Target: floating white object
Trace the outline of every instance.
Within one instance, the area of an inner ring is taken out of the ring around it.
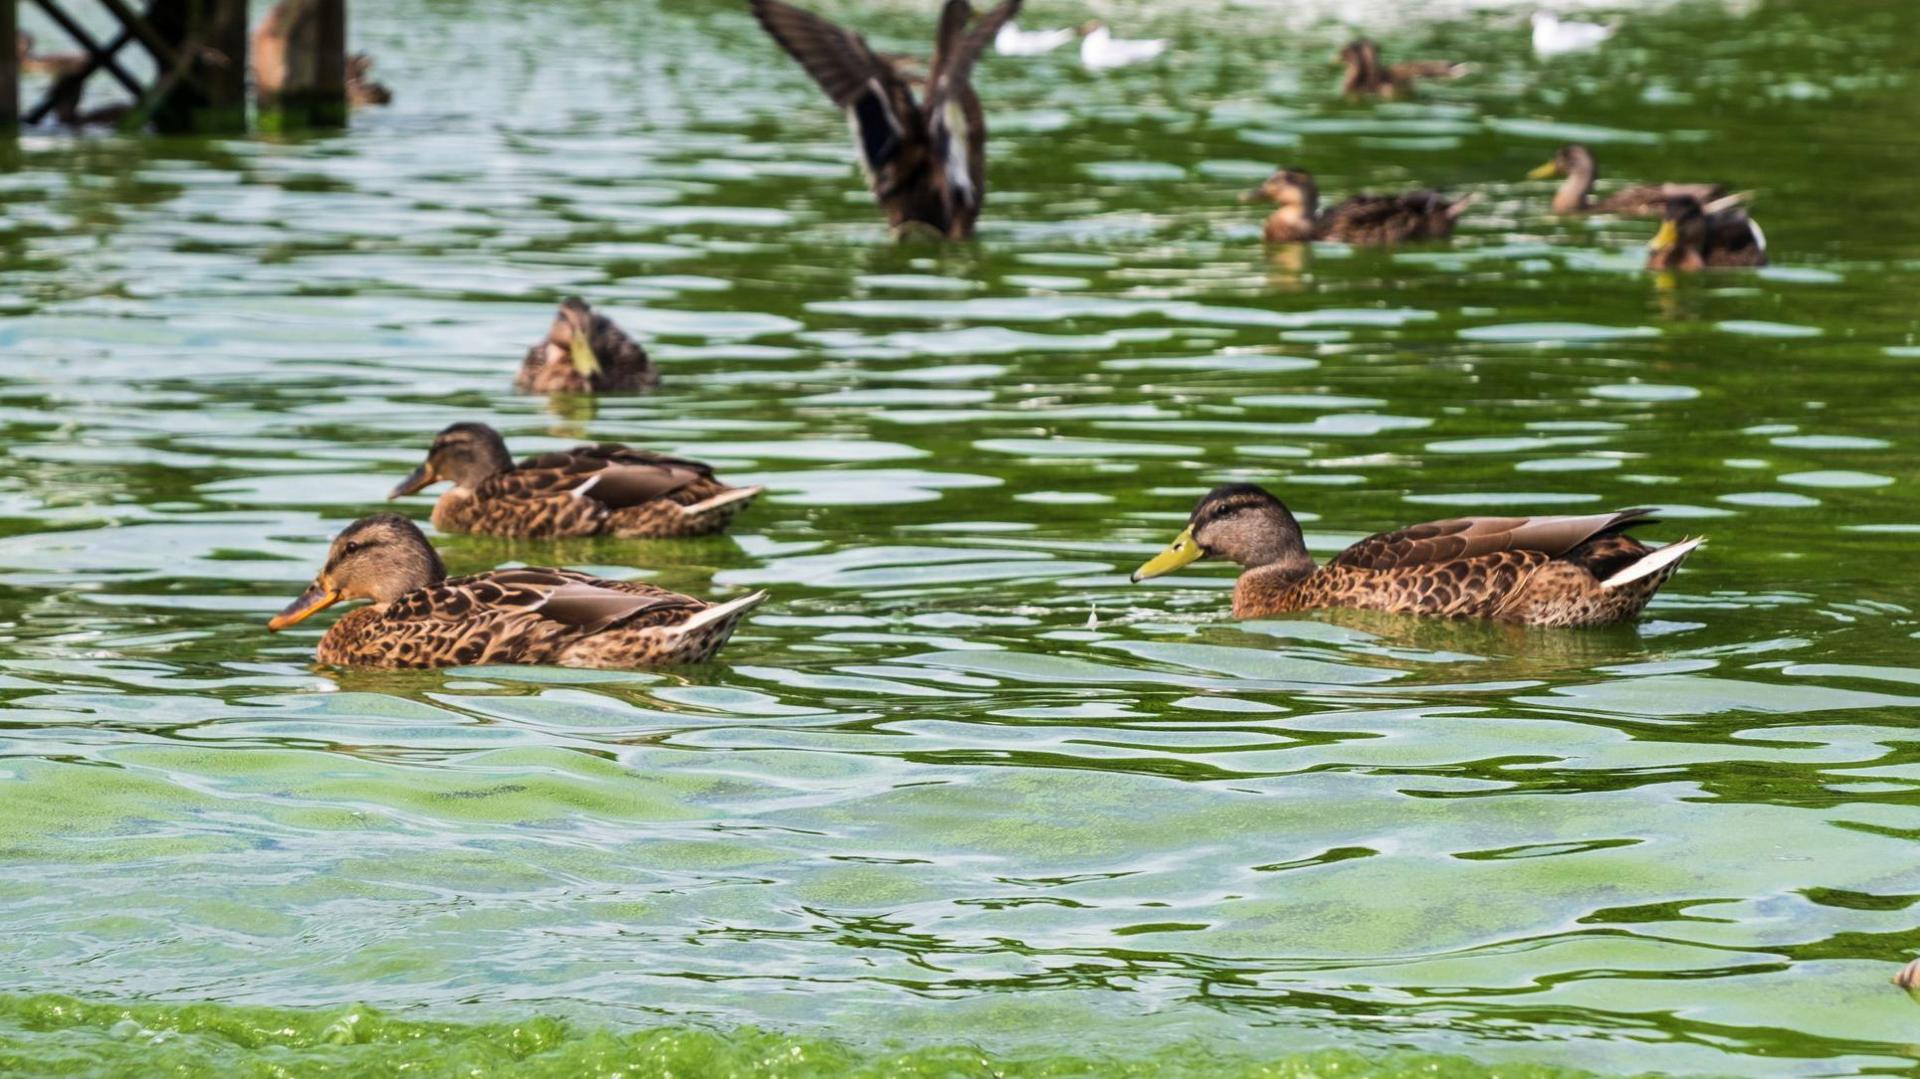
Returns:
[[[1002,26],[996,35],[994,45],[997,54],[1011,56],[1032,56],[1050,53],[1073,38],[1076,33],[1071,27],[1036,31],[1021,31],[1013,21]]]
[[[1103,71],[1151,60],[1165,51],[1168,46],[1167,39],[1145,39],[1135,40],[1115,39],[1105,24],[1095,23],[1081,42],[1081,60],[1084,67],[1091,71]]]
[[[1618,23],[1605,25],[1573,20],[1562,21],[1553,13],[1542,11],[1532,15],[1532,42],[1536,54],[1543,58],[1597,48],[1615,33]]]
[[[1097,604],[1090,603],[1090,609],[1086,625],[1086,629],[1090,631],[1099,629],[1099,620],[1097,610]]]

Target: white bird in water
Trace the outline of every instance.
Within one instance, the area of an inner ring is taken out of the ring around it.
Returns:
[[[1009,56],[1035,56],[1050,53],[1073,38],[1076,32],[1070,27],[1047,30],[1027,31],[1020,30],[1014,22],[1008,22],[1001,27],[994,39],[994,47],[997,54]]]
[[[1168,46],[1167,39],[1143,39],[1135,40],[1115,39],[1104,23],[1095,22],[1089,26],[1081,44],[1081,62],[1086,69],[1098,72],[1151,60],[1165,51]]]
[[[1537,56],[1544,58],[1596,48],[1612,36],[1618,28],[1618,23],[1605,25],[1573,20],[1563,21],[1551,12],[1540,11],[1532,15],[1532,43]]]

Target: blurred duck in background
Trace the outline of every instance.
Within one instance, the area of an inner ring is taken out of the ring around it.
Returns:
[[[1384,245],[1450,237],[1455,221],[1478,196],[1472,195],[1456,198],[1428,189],[1393,195],[1357,194],[1324,211],[1319,211],[1319,195],[1314,177],[1305,170],[1282,167],[1258,187],[1242,195],[1242,202],[1273,202],[1277,207],[1266,220],[1262,235],[1269,244],[1333,241],[1359,245]]]
[[[1666,271],[1695,271],[1705,268],[1761,267],[1769,264],[1765,235],[1743,206],[1745,192],[1706,203],[1687,195],[1668,200],[1660,229],[1649,246],[1648,269]]]
[[[1417,79],[1456,78],[1471,72],[1472,65],[1442,61],[1414,61],[1388,65],[1382,61],[1377,43],[1367,38],[1360,38],[1347,43],[1336,56],[1336,64],[1344,65],[1345,71],[1341,87],[1343,95],[1350,97],[1370,96],[1389,99],[1411,93]]]
[[[1618,22],[1604,25],[1576,20],[1561,20],[1553,12],[1539,11],[1531,15],[1532,45],[1537,56],[1544,59],[1572,53],[1596,49],[1618,30]]]
[[[1565,178],[1552,199],[1552,211],[1557,214],[1604,213],[1649,217],[1664,216],[1669,200],[1679,197],[1691,197],[1703,203],[1719,198],[1726,193],[1723,185],[1710,183],[1670,183],[1635,185],[1620,189],[1595,203],[1591,198],[1598,172],[1596,160],[1589,148],[1580,144],[1568,144],[1558,148],[1551,160],[1527,173],[1529,179]]]
[[[1034,31],[1023,31],[1014,22],[1008,22],[1000,28],[994,39],[994,47],[997,54],[1007,56],[1033,56],[1051,53],[1074,38],[1076,31],[1071,27]]]
[[[1096,21],[1085,25],[1080,52],[1082,65],[1089,71],[1100,72],[1150,61],[1165,52],[1169,45],[1168,39],[1125,39],[1115,38],[1106,24]]]

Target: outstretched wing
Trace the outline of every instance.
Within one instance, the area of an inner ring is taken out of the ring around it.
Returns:
[[[951,218],[971,222],[984,202],[986,129],[982,111],[970,83],[972,69],[989,44],[1017,14],[1022,0],[1006,0],[961,33],[971,12],[967,0],[949,0],[943,13],[926,107],[933,150],[943,167],[937,171],[944,181],[943,195]]]
[[[911,91],[891,66],[871,50],[861,36],[781,0],[749,0],[752,10],[766,32],[803,67],[834,103],[847,112],[859,142],[862,164],[875,191],[881,191],[889,172],[921,137],[925,127]]]
[[[1328,564],[1374,570],[1391,570],[1456,561],[1504,551],[1535,551],[1556,559],[1592,538],[1617,532],[1634,523],[1644,523],[1651,510],[1643,508],[1594,515],[1503,518],[1464,518],[1425,523],[1368,537],[1336,555]]]

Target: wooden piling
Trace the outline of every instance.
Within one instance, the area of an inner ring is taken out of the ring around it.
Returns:
[[[160,41],[149,46],[161,54],[172,53],[171,67],[162,58],[163,69],[142,110],[156,129],[164,133],[211,133],[244,131],[246,126],[247,30],[245,0],[153,0],[146,20]]]
[[[0,56],[0,137],[11,135],[17,130],[19,114],[19,80],[20,58],[17,46],[17,5],[15,0],[0,0],[0,42],[4,42],[4,52]]]
[[[282,0],[269,11],[251,37],[252,59],[259,128],[270,132],[345,125],[347,112],[346,0]]]

